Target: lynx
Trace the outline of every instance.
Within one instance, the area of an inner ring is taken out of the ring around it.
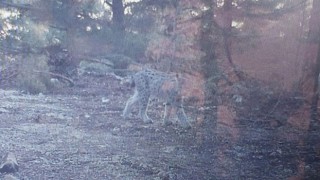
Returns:
[[[129,98],[126,104],[125,108],[123,112],[123,117],[126,118],[128,117],[134,104],[138,103],[139,109],[139,115],[142,120],[146,123],[152,123],[153,121],[148,117],[147,112],[148,107],[150,99],[155,98],[165,101],[165,109],[163,119],[163,125],[170,125],[169,117],[173,110],[184,128],[189,128],[191,127],[189,123],[182,104],[182,98],[180,89],[180,84],[178,81],[178,77],[173,75],[169,75],[165,73],[153,70],[148,69],[144,69],[131,77],[132,83],[135,87],[135,91],[133,96]]]

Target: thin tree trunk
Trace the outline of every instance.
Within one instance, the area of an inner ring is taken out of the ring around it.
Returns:
[[[123,1],[121,0],[113,0],[112,3],[112,8],[113,16],[112,20],[115,30],[122,32],[124,32],[125,28],[124,21],[124,8]]]
[[[110,6],[111,9],[113,14],[112,19],[112,27],[114,36],[116,39],[114,42],[116,53],[123,53],[123,44],[125,39],[125,35],[124,12],[125,6],[124,8],[123,0],[112,0],[112,3],[111,3],[107,0],[105,0],[105,3]]]
[[[311,125],[314,125],[319,126],[319,122],[317,119],[318,115],[317,108],[318,110],[319,90],[319,83],[320,63],[320,23],[318,17],[319,19],[320,13],[320,1],[318,0],[314,0],[313,3],[313,7],[311,16],[310,21],[310,32],[309,34],[313,40],[314,38],[318,44],[317,57],[315,65],[315,69],[313,69],[313,81],[314,81],[312,101],[311,101],[311,123],[314,123]],[[314,122],[312,122],[312,121],[316,121]]]
[[[222,29],[223,29],[222,35],[223,37],[223,44],[226,56],[227,59],[236,76],[240,79],[241,79],[241,74],[234,63],[232,57],[232,36],[232,23],[233,19],[232,10],[232,4],[233,0],[225,0],[224,2],[223,9],[224,13],[223,14],[223,21],[224,21]]]
[[[308,131],[305,140],[305,163],[307,168],[305,170],[305,179],[320,179],[320,173],[319,175],[320,167],[320,158],[319,154],[320,150],[320,141],[319,143],[320,135],[320,125],[318,117],[318,113],[319,89],[319,84],[320,62],[320,23],[319,19],[320,13],[320,0],[314,0],[311,14],[310,23],[309,35],[312,39],[316,39],[317,45],[317,53],[316,60],[313,64],[315,68],[311,68],[311,72],[313,80],[313,86],[311,99],[310,118],[310,123]],[[315,43],[312,41],[309,43]]]
[[[316,65],[315,67],[316,67],[314,74],[314,83],[313,92],[313,96],[311,104],[311,110],[310,114],[311,120],[311,125],[315,127],[309,127],[312,128],[319,127],[319,120],[317,119],[318,117],[318,109],[319,93],[320,89],[319,88],[319,82],[320,64],[320,40],[318,43],[318,49]],[[319,36],[320,38],[320,33]]]

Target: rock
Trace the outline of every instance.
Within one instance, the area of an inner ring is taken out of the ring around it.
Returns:
[[[19,168],[15,155],[13,153],[9,152],[5,158],[4,157],[5,161],[4,163],[0,165],[0,172],[3,173],[13,173],[17,172]]]
[[[240,95],[234,94],[236,95],[233,95],[232,99],[237,103],[242,103],[243,101],[243,97]]]
[[[164,171],[161,171],[157,174],[161,180],[170,180],[170,174],[169,173]]]
[[[111,100],[105,97],[102,97],[101,100],[102,103],[109,103],[110,101]]]
[[[115,69],[127,69],[127,68],[130,64],[134,63],[134,60],[127,56],[120,54],[109,54],[102,57],[101,58],[101,59],[105,59],[113,63]]]
[[[116,136],[119,135],[119,134],[121,130],[119,127],[114,127],[111,132],[111,134]]]
[[[0,108],[0,114],[3,113],[9,113],[10,111],[4,108]]]
[[[6,174],[3,179],[6,180],[20,180],[18,178],[10,174]]]
[[[112,72],[112,68],[113,66],[112,62],[107,63],[105,59],[104,61],[96,60],[92,61],[88,60],[84,60],[80,62],[78,70],[78,74],[82,75],[85,74],[100,75],[104,75],[110,72]]]
[[[90,115],[86,113],[84,116],[84,117],[88,119],[88,118],[92,117]]]

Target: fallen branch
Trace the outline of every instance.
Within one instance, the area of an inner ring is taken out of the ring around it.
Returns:
[[[60,74],[58,74],[50,72],[43,71],[33,70],[33,72],[37,73],[48,74],[54,77],[62,79],[68,82],[69,82],[70,86],[74,86],[74,84],[73,80],[67,77]]]
[[[1,80],[8,80],[17,76],[19,74],[16,72],[14,73],[13,73],[9,75],[7,77],[5,76],[1,78],[3,79],[0,79]]]
[[[112,64],[100,61],[101,60],[95,59],[87,59],[84,61],[89,61],[102,64],[108,66],[112,68]]]

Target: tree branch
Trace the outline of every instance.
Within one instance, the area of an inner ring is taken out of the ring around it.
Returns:
[[[124,10],[125,9],[136,4],[139,4],[136,2],[128,2],[130,3],[126,3],[124,6]]]
[[[11,7],[20,9],[29,10],[34,8],[29,4],[18,4],[2,1],[0,1],[0,6],[9,7]]]
[[[113,4],[109,2],[108,1],[108,0],[103,1],[109,6],[112,8]]]
[[[33,70],[33,72],[37,73],[48,74],[54,77],[62,79],[68,82],[69,82],[70,86],[74,86],[74,84],[73,80],[67,77],[60,74],[58,74],[50,72],[43,71]]]
[[[298,9],[300,7],[306,4],[306,1],[302,0],[301,1],[296,3],[296,4],[291,5],[291,6],[280,9],[275,10],[271,12],[261,13],[253,13],[247,12],[245,13],[248,17],[253,18],[275,18],[280,17],[286,14],[287,13],[293,12],[293,11]]]

